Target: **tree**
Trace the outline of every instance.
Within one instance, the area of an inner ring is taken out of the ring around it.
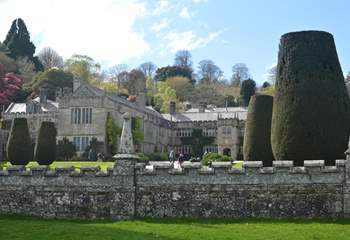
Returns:
[[[274,85],[276,81],[277,73],[277,65],[275,64],[273,65],[267,69],[266,74],[265,72],[265,77],[270,83]]]
[[[176,95],[179,100],[183,102],[184,101],[188,100],[192,91],[194,87],[190,82],[190,81],[188,78],[180,76],[176,76],[178,77],[171,77],[166,80],[166,82],[170,87],[176,91]]]
[[[191,53],[187,50],[180,50],[176,52],[174,63],[175,66],[178,66],[186,68],[192,69],[192,57]]]
[[[168,112],[169,112],[169,103],[173,101],[174,102],[178,102],[177,98],[176,97],[176,91],[169,86],[166,82],[159,82],[156,87],[157,87],[157,91],[155,95],[154,96],[154,101],[156,109],[160,109],[158,110],[163,113]]]
[[[344,153],[348,147],[350,128],[350,101],[346,89],[343,75],[337,54],[333,36],[329,33],[321,31],[304,31],[288,33],[281,37],[278,59],[278,69],[272,119],[271,138],[272,147],[275,158],[281,160],[293,160],[295,165],[304,165],[304,160],[323,159],[326,165],[335,165],[335,160],[345,158]]]
[[[241,85],[240,94],[242,101],[242,105],[244,106],[248,106],[251,96],[253,96],[255,94],[256,88],[256,84],[254,80],[250,79],[246,80],[244,80]]]
[[[179,76],[186,77],[190,80],[193,85],[195,82],[192,77],[192,70],[188,68],[184,67],[176,66],[168,66],[166,67],[158,68],[155,75],[154,80],[158,82],[161,81],[166,81],[167,78]]]
[[[0,105],[1,109],[5,108],[10,102],[15,100],[16,94],[16,93],[22,89],[23,81],[22,79],[21,79],[13,73],[6,73],[4,69],[0,63]]]
[[[223,75],[223,71],[211,60],[203,60],[199,62],[198,71],[198,75],[201,83],[212,84],[210,83],[218,82],[222,76]]]
[[[118,64],[109,68],[106,73],[107,77],[108,77],[108,81],[115,83],[120,87],[120,85],[121,79],[120,79],[122,75],[121,74],[128,71],[128,66],[125,64]]]
[[[242,81],[246,80],[250,78],[249,70],[245,63],[237,63],[232,67],[232,71],[233,73],[231,79],[231,85],[237,87],[239,87]]]
[[[132,132],[133,142],[136,147],[139,150],[141,150],[141,145],[144,139],[144,134],[142,128],[142,119],[138,117],[134,117],[130,120],[132,120],[131,124],[132,128]]]
[[[273,97],[266,95],[256,95],[252,96],[249,104],[247,117],[246,121],[245,126],[243,150],[244,161],[262,161],[264,167],[272,166],[272,162],[274,159],[272,151],[270,137],[271,139],[271,124],[273,101]]]
[[[263,89],[270,87],[272,85],[268,82],[264,82],[262,86],[262,90]]]
[[[108,112],[107,114],[106,123],[106,134],[107,152],[111,155],[113,155],[117,153],[117,145],[121,135],[122,129],[115,123],[113,117],[110,115],[112,114]]]
[[[143,63],[137,68],[142,71],[144,75],[148,78],[152,78],[154,76],[156,69],[157,71],[157,66],[152,62],[147,62]]]
[[[65,61],[64,68],[67,71],[72,73],[74,77],[84,82],[92,84],[97,84],[101,82],[102,81],[100,72],[101,68],[100,64],[96,63],[91,57],[84,55],[78,55],[76,54],[72,56],[72,57]]]
[[[24,83],[30,83],[37,72],[34,63],[27,57],[17,57],[16,61],[15,61],[18,74],[24,81]]]
[[[10,54],[10,50],[8,49],[6,45],[0,42],[0,53],[3,54],[9,55]]]
[[[47,97],[52,100],[55,100],[56,93],[58,90],[62,92],[63,92],[65,88],[71,89],[72,91],[73,87],[73,75],[69,72],[60,69],[52,68],[39,73],[35,76],[34,76],[33,80],[30,85],[30,90],[38,92],[41,87],[45,87],[48,91],[48,93]]]
[[[56,68],[62,69],[63,67],[63,58],[53,49],[49,47],[45,47],[38,53],[38,57],[40,61],[43,65],[45,69]]]
[[[189,95],[190,95],[189,99],[192,104],[197,106],[202,103],[205,103],[212,104],[218,107],[224,107],[225,105],[226,100],[224,95],[223,95],[212,86],[214,85],[199,84],[201,85],[196,85],[194,89]]]
[[[146,88],[146,79],[142,71],[137,69],[134,69],[128,73],[128,91],[129,95],[137,95],[141,92],[144,92],[145,94]]]
[[[27,119],[23,118],[14,118],[12,122],[10,133],[7,144],[7,157],[9,161],[10,161],[12,165],[26,165],[33,160],[33,152],[32,143],[30,137],[27,121]]]
[[[71,142],[65,137],[63,139],[58,141],[57,148],[56,146],[57,159],[66,161],[72,158],[76,153],[76,149],[75,145]]]
[[[16,72],[17,70],[16,62],[5,54],[0,52],[0,63],[4,72],[8,73],[11,72]]]
[[[43,70],[43,66],[37,57],[34,57],[35,50],[35,46],[30,40],[30,35],[23,20],[20,18],[18,18],[13,21],[10,29],[3,44],[10,50],[9,56],[14,59],[16,59],[19,57],[27,57],[34,65],[37,72]]]
[[[56,139],[57,131],[55,126],[53,122],[42,122],[39,132],[39,133],[35,147],[35,158],[39,165],[49,165],[53,163],[55,161],[56,157]]]

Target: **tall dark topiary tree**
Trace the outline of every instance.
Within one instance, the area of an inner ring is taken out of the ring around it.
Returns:
[[[29,161],[33,160],[33,150],[29,132],[27,121],[25,118],[15,118],[12,122],[10,133],[7,144],[7,157],[9,161],[10,161],[12,165],[26,165]]]
[[[271,124],[273,101],[273,97],[268,95],[256,95],[251,97],[248,109],[248,113],[245,125],[245,129],[243,149],[244,161],[262,161],[264,166],[272,166],[272,162],[274,158],[271,147]]]
[[[39,133],[35,147],[35,158],[39,165],[49,165],[55,161],[56,157],[56,139],[57,131],[55,126],[53,122],[42,122],[39,132]]]
[[[294,32],[283,35],[280,42],[278,59],[276,87],[272,119],[271,140],[273,152],[276,159],[283,160],[294,160],[294,165],[303,165],[303,160],[324,159],[327,165],[333,165],[336,158],[343,158],[347,146],[349,135],[349,112],[350,104],[337,54],[333,36],[327,32],[315,31],[306,31],[302,32]]]
[[[18,57],[27,57],[33,62],[35,66],[37,71],[41,71],[44,69],[43,66],[36,56],[34,57],[35,50],[35,46],[30,40],[30,36],[26,26],[24,22],[21,18],[18,18],[13,21],[10,29],[3,44],[10,50],[9,56],[14,59]]]
[[[254,80],[250,79],[246,80],[244,80],[241,85],[240,92],[241,99],[242,101],[242,105],[244,106],[248,106],[251,96],[253,96],[255,94],[256,88],[256,84]]]

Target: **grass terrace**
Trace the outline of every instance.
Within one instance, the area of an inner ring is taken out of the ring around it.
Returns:
[[[62,220],[45,220],[37,218],[28,217],[0,216],[0,232],[1,240],[57,240],[61,239],[70,240],[93,240],[97,239],[110,240],[148,240],[152,239],[173,240],[227,240],[231,239],[248,240],[280,240],[295,240],[293,239],[304,240],[308,239],[320,240],[327,239],[346,240],[350,239],[350,220],[212,220],[172,219],[149,219],[118,221],[84,221]]]

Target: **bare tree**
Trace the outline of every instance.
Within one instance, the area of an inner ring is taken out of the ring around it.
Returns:
[[[192,57],[191,53],[187,50],[178,50],[175,56],[174,65],[182,67],[192,68]]]
[[[64,64],[63,58],[53,49],[49,47],[45,47],[39,52],[38,56],[40,61],[46,69],[48,69],[56,67],[57,68],[62,69]]]
[[[276,79],[277,75],[277,64],[274,64],[268,68],[267,69],[265,74],[264,74],[266,79],[270,82],[272,83],[270,84],[275,84]]]
[[[223,71],[211,60],[203,60],[199,62],[198,71],[198,73],[197,73],[201,83],[205,83],[210,84],[215,82],[220,81],[223,75]]]
[[[231,80],[231,85],[235,86],[236,87],[240,86],[240,84],[241,82],[250,78],[249,70],[245,63],[236,63],[232,68],[232,72],[233,72]]]
[[[36,74],[35,67],[35,66],[31,60],[30,61],[28,57],[17,57],[16,61],[15,61],[17,68],[18,73],[19,71],[19,77],[23,79],[24,81],[24,83],[29,83]]]
[[[109,81],[112,82],[118,83],[119,79],[119,75],[123,72],[127,72],[128,70],[128,66],[125,64],[118,64],[113,66],[108,69],[106,74],[108,78]]]
[[[142,71],[144,75],[148,78],[152,78],[155,73],[155,72],[157,69],[157,65],[152,62],[147,62],[143,63],[137,68]]]

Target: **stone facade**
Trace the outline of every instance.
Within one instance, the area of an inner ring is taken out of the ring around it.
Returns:
[[[99,146],[98,152],[107,153],[106,132],[106,122],[108,113],[112,118],[117,126],[122,127],[122,115],[126,112],[130,113],[131,117],[139,119],[144,138],[142,143],[136,149],[147,154],[157,152],[167,153],[173,148],[177,153],[192,154],[191,146],[182,146],[181,137],[189,137],[194,129],[202,129],[204,136],[216,137],[212,144],[203,147],[203,152],[217,152],[228,155],[235,159],[242,159],[243,132],[246,109],[240,108],[216,108],[203,106],[199,109],[191,108],[184,112],[174,112],[167,114],[161,114],[149,106],[145,106],[145,93],[141,91],[142,86],[137,87],[136,100],[132,102],[113,94],[75,80],[73,93],[66,91],[65,96],[57,95],[57,102],[49,101],[42,93],[39,97],[24,103],[12,103],[6,110],[3,115],[4,128],[9,131],[12,119],[19,117],[27,118],[31,137],[34,145],[42,121],[54,121],[58,129],[57,141],[66,138],[75,144],[78,154],[82,154],[93,138],[97,139]]]
[[[116,167],[110,167],[107,172],[101,172],[99,167],[81,167],[78,172],[72,167],[57,167],[53,171],[45,166],[36,167],[28,170],[21,166],[10,167],[5,170],[0,171],[0,214],[19,214],[55,218],[98,219],[121,219],[139,217],[180,217],[257,218],[325,218],[350,217],[350,160],[337,160],[336,166],[324,166],[324,161],[305,161],[304,167],[293,167],[292,161],[274,161],[273,167],[262,167],[262,162],[245,162],[242,170],[232,169],[230,164],[215,162],[210,169],[202,168],[199,163],[189,163],[185,162],[182,169],[173,169],[169,163],[159,162],[154,162],[152,167],[147,167],[142,163],[137,163],[133,160],[125,158],[117,161]]]

